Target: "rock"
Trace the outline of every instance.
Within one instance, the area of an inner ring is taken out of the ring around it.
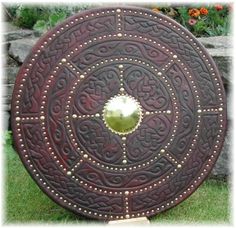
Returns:
[[[10,57],[11,57],[19,63],[23,63],[25,59],[30,52],[32,48],[37,41],[39,39],[35,38],[30,38],[32,39],[26,38],[28,39],[22,39],[10,42],[10,45],[8,53],[9,53]]]
[[[233,46],[232,37],[224,36],[219,36],[217,37],[206,37],[198,38],[198,42],[199,40],[205,47],[213,58],[217,65],[221,73],[223,78],[227,81],[231,80],[230,79],[230,67],[232,64],[232,59],[233,55],[232,50]]]
[[[213,56],[213,58],[220,72],[223,79],[224,84],[228,84],[227,85],[232,82],[231,74],[230,70],[232,65],[232,57],[226,56],[222,57],[224,56]]]
[[[7,55],[6,59],[5,57],[6,63],[2,65],[6,66],[19,67],[19,65],[17,61],[16,61],[8,55]]]
[[[231,151],[232,145],[231,134],[232,136],[232,130],[230,129],[228,129],[225,139],[223,147],[220,155],[210,175],[210,177],[220,179],[225,179],[232,174],[231,171],[231,169],[229,163]],[[228,125],[229,126],[230,126],[229,122]]]
[[[9,22],[2,22],[3,32],[6,33],[13,31],[19,30],[19,28],[11,23]]]
[[[9,127],[10,123],[9,125],[10,120],[10,116],[9,111],[8,111],[4,109],[2,115],[3,113],[3,117],[2,117],[4,121],[3,122],[3,132],[7,131],[8,129],[9,131]]]
[[[19,67],[9,66],[11,67],[7,67],[5,70],[5,72],[4,83],[7,84],[14,84],[15,82],[16,76],[19,70]]]
[[[233,48],[232,37],[228,36],[216,36],[214,37],[202,37],[198,38],[198,42],[199,41],[208,49],[225,49],[227,50]]]
[[[10,41],[24,38],[32,36],[34,33],[34,31],[33,30],[25,29],[20,29],[12,24],[8,22],[4,22],[6,23],[3,23],[4,27],[4,35],[3,33],[4,40],[9,42]]]
[[[31,30],[18,30],[10,32],[9,32],[5,34],[4,35],[5,40],[10,41],[20,39],[27,37],[28,37],[32,36],[34,32]]]

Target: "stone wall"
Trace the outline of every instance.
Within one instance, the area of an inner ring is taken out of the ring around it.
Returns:
[[[5,49],[4,78],[4,86],[5,90],[4,97],[4,129],[10,129],[9,121],[10,113],[10,105],[12,97],[12,93],[16,76],[18,71],[31,49],[38,39],[31,30],[20,30],[10,24],[6,24],[4,36],[5,40],[4,45],[5,45]],[[230,106],[230,100],[231,76],[230,72],[232,61],[232,41],[230,37],[213,37],[209,38],[200,38],[198,39],[208,50],[211,55],[215,61],[221,73],[227,95],[228,111],[228,126],[231,126],[232,118],[232,114]],[[225,178],[230,175],[229,162],[232,159],[229,159],[231,146],[230,129],[229,128],[227,134],[222,152],[218,160],[216,165],[213,170],[211,176],[218,178]]]

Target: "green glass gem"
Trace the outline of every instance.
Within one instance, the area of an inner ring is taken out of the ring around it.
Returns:
[[[120,95],[115,97],[108,101],[108,102],[105,106],[103,113],[104,113],[104,119],[106,123],[106,124],[110,129],[119,134],[127,134],[133,131],[138,125],[141,119],[141,112],[140,107],[137,101],[134,99],[128,96],[124,95]]]

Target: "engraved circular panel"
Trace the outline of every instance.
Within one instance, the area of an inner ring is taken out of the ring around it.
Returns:
[[[194,192],[210,172],[218,157],[224,140],[226,125],[226,106],[224,90],[220,75],[212,59],[200,43],[185,29],[174,21],[160,14],[139,8],[114,8],[110,7],[85,11],[68,19],[40,39],[23,65],[17,77],[13,95],[12,108],[12,125],[15,145],[23,163],[36,182],[47,195],[60,205],[78,214],[103,220],[124,219],[155,215],[178,204]]]

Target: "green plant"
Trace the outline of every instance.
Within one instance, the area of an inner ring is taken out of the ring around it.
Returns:
[[[39,20],[34,24],[33,29],[36,31],[40,33],[44,33],[45,32],[51,28],[52,28],[57,24],[63,21],[66,17],[67,16],[65,12],[56,12],[52,14],[51,14],[48,19],[49,20]]]
[[[35,24],[39,17],[41,17],[43,16],[39,14],[40,12],[40,11],[37,7],[33,7],[20,5],[16,10],[16,14],[15,17],[14,22],[17,26],[30,29]]]
[[[13,140],[12,135],[12,131],[5,131],[4,134],[4,144],[7,145],[12,145],[13,141],[11,140]]]
[[[49,5],[45,6],[39,5],[25,5],[21,4],[15,5],[16,4],[13,4],[9,5],[5,5],[5,10],[8,17],[16,25],[22,28],[35,29],[37,32],[42,33],[53,27],[60,22],[66,18],[80,11],[89,8],[90,5],[86,4],[74,5],[65,6],[67,5]]]
[[[196,36],[213,36],[228,35],[230,30],[230,20],[232,8],[230,5],[223,5],[217,4],[219,5],[205,5],[183,6],[175,6],[154,8],[153,11],[162,13],[173,18],[174,19],[184,26]]]

